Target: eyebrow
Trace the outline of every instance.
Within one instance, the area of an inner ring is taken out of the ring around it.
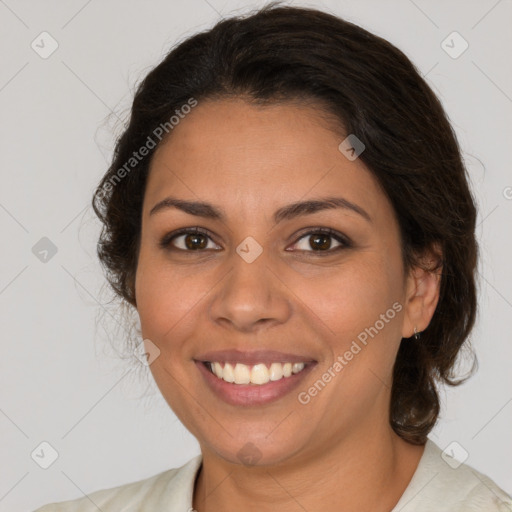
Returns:
[[[350,210],[358,214],[371,223],[372,220],[369,214],[360,206],[342,197],[327,197],[292,203],[278,209],[274,214],[274,222],[277,224],[284,220],[291,220],[302,215],[313,214],[320,211],[331,209],[341,209]],[[167,197],[153,206],[149,213],[150,216],[158,212],[172,208],[180,210],[188,214],[201,217],[225,222],[226,217],[222,210],[209,203],[204,202],[183,200],[172,197]]]

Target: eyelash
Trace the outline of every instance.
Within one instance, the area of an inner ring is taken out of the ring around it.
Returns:
[[[330,228],[325,228],[319,227],[317,228],[312,228],[308,231],[301,234],[293,245],[295,245],[302,239],[317,234],[329,235],[331,237],[341,244],[343,244],[332,249],[322,250],[314,250],[312,249],[308,251],[298,250],[302,252],[312,253],[316,255],[329,255],[340,250],[352,247],[352,243],[347,237],[336,231]],[[199,227],[194,228],[184,228],[174,232],[165,235],[160,241],[159,246],[163,249],[170,251],[178,251],[186,253],[204,252],[208,249],[189,250],[172,247],[171,242],[176,238],[182,235],[195,234],[200,234],[212,239],[208,231]]]

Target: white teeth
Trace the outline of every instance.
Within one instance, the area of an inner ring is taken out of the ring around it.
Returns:
[[[294,363],[292,367],[292,373],[294,374],[298,373],[303,370],[305,365],[301,362],[302,363]]]
[[[238,362],[234,367],[229,363],[225,363],[223,367],[220,362],[211,362],[209,365],[215,375],[226,382],[238,384],[250,384],[260,385],[268,383],[270,381],[276,381],[282,378],[287,378],[294,374],[301,372],[305,368],[305,363],[283,363],[276,362],[271,364],[269,369],[264,363],[257,364],[252,367]]]
[[[270,378],[269,377],[269,373],[268,369],[265,364],[258,364],[252,367],[251,373],[251,377],[250,379],[251,383],[260,385],[269,382]]]
[[[282,364],[278,363],[272,363],[270,367],[270,380],[274,381],[279,380],[283,377],[283,368]]]
[[[214,374],[220,378],[222,378],[223,374],[223,370],[221,364],[217,362],[213,363],[213,370]]]
[[[222,373],[221,378],[227,382],[231,383],[235,381],[234,370],[232,365],[228,363],[227,362],[224,366]]]
[[[237,384],[246,384],[250,383],[251,377],[250,372],[250,368],[246,365],[239,363],[237,363],[234,370],[234,382]],[[223,377],[222,373],[221,375],[216,375],[221,378]]]

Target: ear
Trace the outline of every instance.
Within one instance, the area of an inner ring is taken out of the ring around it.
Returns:
[[[435,311],[439,298],[442,269],[442,250],[439,244],[437,243],[421,257],[418,266],[411,269],[407,277],[405,286],[406,290],[404,322],[402,329],[402,337],[407,338],[413,336],[415,327],[419,333],[427,328]]]

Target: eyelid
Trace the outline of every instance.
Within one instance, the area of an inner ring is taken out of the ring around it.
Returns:
[[[345,235],[331,228],[317,226],[305,227],[298,233],[293,236],[295,240],[292,245],[296,245],[302,238],[316,234],[324,234],[329,236],[336,240],[341,245],[332,249],[328,249],[324,251],[306,250],[298,250],[298,252],[305,252],[319,255],[324,254],[331,254],[340,249],[352,248],[353,242]],[[207,252],[209,249],[201,249],[196,251],[181,249],[173,246],[172,249],[168,249],[173,240],[180,236],[190,234],[202,234],[208,238],[217,245],[219,245],[212,236],[209,230],[197,226],[193,227],[181,228],[163,236],[158,245],[165,250],[170,250],[193,253]],[[217,251],[218,249],[213,249]]]
[[[170,250],[169,247],[174,239],[178,238],[179,236],[191,234],[200,234],[204,235],[211,240],[217,245],[219,245],[213,238],[211,233],[207,229],[197,226],[192,227],[182,228],[166,234],[161,238],[159,242],[159,246],[165,250]],[[173,246],[172,250],[183,252],[204,252],[205,250],[194,251],[181,249]]]
[[[315,250],[306,251],[302,250],[302,252],[306,252],[316,254],[331,254],[337,251],[338,249],[349,248],[353,246],[352,241],[345,235],[331,228],[323,227],[317,226],[319,227],[312,227],[304,228],[301,232],[295,235],[296,241],[292,244],[295,245],[303,238],[317,234],[322,234],[327,235],[331,237],[341,244],[341,245],[333,249],[329,249],[324,251],[313,251]]]

